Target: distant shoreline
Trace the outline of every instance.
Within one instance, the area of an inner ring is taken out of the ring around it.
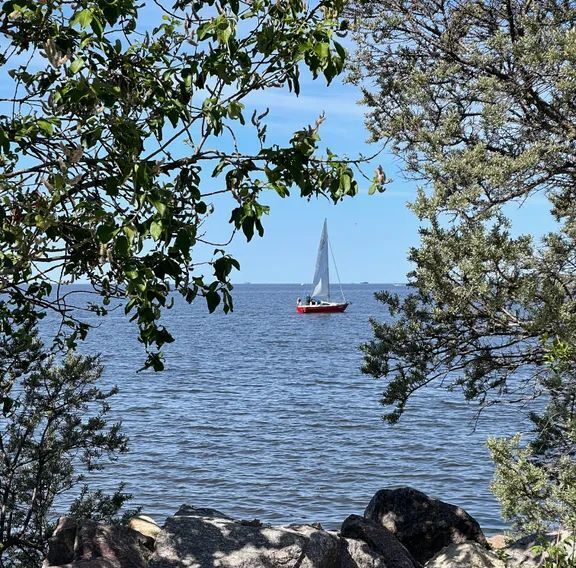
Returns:
[[[284,282],[280,283],[260,282],[249,282],[246,281],[242,282],[232,282],[233,286],[299,286],[310,286],[310,283]],[[379,286],[392,286],[397,287],[408,286],[408,283],[388,282],[390,283],[372,282],[362,281],[364,282],[356,282],[342,283],[341,286],[358,286],[362,285]]]

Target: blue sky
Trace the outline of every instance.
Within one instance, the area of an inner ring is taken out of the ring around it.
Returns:
[[[241,271],[233,279],[238,282],[309,282],[312,276],[317,246],[324,218],[328,219],[329,236],[343,282],[391,282],[404,281],[409,266],[406,259],[408,247],[417,243],[417,222],[405,205],[414,190],[408,183],[393,182],[384,194],[367,195],[368,182],[360,178],[361,194],[334,205],[325,198],[315,198],[309,201],[294,196],[282,199],[273,194],[264,199],[270,206],[270,214],[263,219],[265,234],[263,238],[256,237],[248,244],[240,234],[228,249],[241,262]],[[380,147],[365,143],[368,136],[363,123],[363,108],[357,104],[360,94],[354,87],[338,82],[327,88],[323,82],[306,79],[303,83],[300,97],[282,92],[259,93],[258,106],[269,106],[268,129],[272,140],[286,143],[295,130],[314,121],[323,111],[327,117],[320,130],[323,144],[340,155],[355,157],[360,153],[367,155],[375,153]],[[388,173],[398,168],[391,157],[385,153],[364,168],[368,176],[372,176],[376,163],[382,163]]]

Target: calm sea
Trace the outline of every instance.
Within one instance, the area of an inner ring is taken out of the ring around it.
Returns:
[[[474,408],[466,404],[458,394],[430,388],[416,399],[399,425],[391,428],[381,420],[382,409],[378,403],[383,384],[359,372],[363,358],[358,345],[372,337],[368,317],[387,318],[384,307],[374,299],[374,291],[388,288],[405,294],[406,288],[389,285],[345,285],[344,292],[352,303],[345,314],[303,315],[295,313],[295,297],[305,295],[307,289],[298,285],[244,285],[234,288],[235,312],[208,314],[202,299],[190,306],[179,300],[163,319],[177,339],[168,350],[165,373],[136,373],[144,359],[142,347],[136,340],[134,329],[121,312],[110,314],[92,334],[86,349],[101,352],[106,367],[105,381],[119,385],[121,392],[112,402],[114,416],[121,419],[130,438],[130,453],[93,477],[98,488],[110,489],[123,480],[134,497],[132,503],[161,523],[183,503],[201,507],[213,507],[236,518],[257,519],[270,523],[320,522],[327,528],[336,528],[349,513],[362,514],[373,493],[382,488],[410,486],[463,507],[476,517],[488,534],[502,528],[498,506],[488,490],[492,472],[484,442],[486,436],[515,429],[512,416],[493,411],[473,429]]]

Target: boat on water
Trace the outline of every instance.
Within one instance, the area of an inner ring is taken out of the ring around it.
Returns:
[[[340,289],[342,296],[342,302],[332,302],[330,296],[329,259],[329,244],[327,226],[327,222],[325,219],[319,245],[311,294],[303,300],[298,297],[296,309],[298,313],[340,313],[345,311],[349,304],[345,299],[341,284]],[[337,268],[336,268],[339,284],[340,284]]]

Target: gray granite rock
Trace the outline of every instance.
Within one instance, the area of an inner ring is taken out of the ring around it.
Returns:
[[[340,533],[342,537],[357,539],[365,542],[369,547],[373,551],[383,559],[386,568],[420,568],[421,565],[414,559],[410,553],[388,529],[369,519],[356,515],[351,515],[343,522]]]
[[[283,567],[314,568],[336,568],[339,562],[340,546],[339,539],[334,535],[310,525],[292,525],[284,527],[274,527],[254,521],[235,521],[213,509],[198,509],[184,505],[173,517],[168,518],[156,541],[156,549],[150,561],[150,568],[279,568]]]
[[[383,557],[371,548],[366,542],[355,539],[341,538],[341,547],[339,568],[389,568],[385,562]]]
[[[481,545],[475,542],[467,542],[460,544],[451,544],[443,549],[428,562],[425,564],[425,568],[505,568],[506,564],[493,552],[488,550]]]
[[[47,556],[43,564],[45,568],[54,568],[62,565],[68,568],[146,568],[150,552],[145,548],[146,537],[128,527],[117,525],[108,525],[100,524],[90,520],[75,520],[64,517],[59,520],[53,535],[49,540]]]
[[[469,540],[477,542],[487,548],[487,541],[477,521],[461,508],[429,497],[425,494],[412,488],[400,488],[391,490],[381,490],[376,493],[366,509],[364,516],[390,530],[409,551],[417,561],[424,563],[445,547],[453,543],[459,544]]]
[[[533,534],[522,538],[514,542],[502,550],[506,556],[507,562],[510,567],[522,566],[524,568],[535,568],[541,566],[544,561],[543,555],[537,553],[532,550],[533,547],[542,542],[542,536]]]

